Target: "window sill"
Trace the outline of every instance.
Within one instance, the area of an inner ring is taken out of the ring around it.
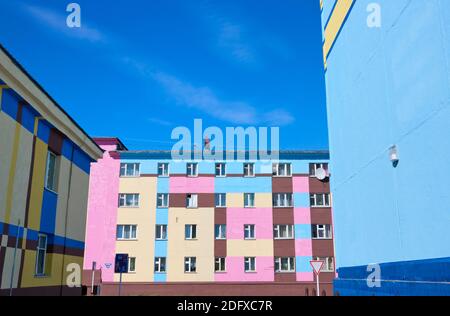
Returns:
[[[331,240],[334,238],[315,238],[313,237],[310,239],[315,240]]]
[[[117,208],[122,209],[138,209],[141,207],[137,206],[120,206]]]
[[[161,275],[165,275],[168,273],[166,272],[156,272],[155,270],[154,274]]]
[[[120,176],[120,178],[140,178],[140,175],[135,175],[137,176]]]
[[[257,271],[245,271],[246,274],[257,274]]]
[[[226,271],[215,271],[215,274],[225,274],[228,272]]]
[[[34,278],[39,279],[47,279],[51,277],[48,275],[34,275]]]
[[[168,241],[168,239],[156,239],[154,240],[158,242],[159,240],[160,242],[163,241]]]
[[[296,238],[292,237],[288,237],[290,238],[274,238],[274,240],[293,240]]]
[[[194,238],[196,239],[185,239],[185,241],[198,241],[198,239]]]
[[[138,241],[138,239],[116,239],[116,241],[123,241],[127,242]]]
[[[255,238],[244,238],[245,241],[254,241],[258,239]]]
[[[315,209],[320,208],[331,208],[331,205],[326,206],[326,205],[322,206],[309,206],[313,209],[314,209],[317,208]]]
[[[54,195],[58,195],[58,192],[55,191],[49,188],[45,187],[44,188],[44,189],[51,193],[56,194]]]
[[[275,271],[275,273],[280,274],[293,274],[297,272],[295,271]]]

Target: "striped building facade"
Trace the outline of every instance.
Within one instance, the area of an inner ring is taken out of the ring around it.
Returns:
[[[129,273],[123,275],[123,293],[137,295],[155,294],[182,295],[266,294],[311,295],[315,294],[315,279],[309,262],[314,258],[326,259],[328,270],[320,275],[324,294],[331,295],[331,283],[334,276],[334,253],[330,188],[327,180],[321,181],[313,176],[315,168],[327,168],[328,152],[282,152],[280,161],[172,161],[170,152],[156,151],[140,152],[128,151],[119,140],[112,138],[95,139],[105,151],[104,157],[92,166],[89,198],[85,261],[86,284],[90,285],[89,272],[95,260],[102,280],[102,294],[115,296],[120,275],[113,272],[115,254],[129,254]]]
[[[0,234],[1,238],[0,253],[0,295],[56,295],[81,294],[81,287],[69,287],[66,280],[71,272],[75,272],[75,283],[79,278],[83,261],[86,213],[90,164],[102,155],[102,151],[81,129],[2,47],[0,47]]]

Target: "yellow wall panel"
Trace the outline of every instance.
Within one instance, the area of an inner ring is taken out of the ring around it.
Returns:
[[[273,240],[227,240],[227,256],[234,257],[244,257],[248,256],[252,257],[263,256],[269,257],[274,255],[273,248]]]
[[[3,112],[0,112],[0,153],[1,157],[0,168],[0,221],[5,222],[6,208],[6,199],[8,184],[9,175],[11,160],[11,154],[13,145],[13,141],[15,129],[15,121],[13,120]]]
[[[207,282],[214,281],[214,208],[200,208],[195,210],[182,208],[169,208],[169,214],[168,237],[169,238],[168,247],[167,278],[167,282],[193,282],[200,281]],[[184,273],[184,257],[196,257],[197,273]],[[185,240],[185,224],[197,224],[197,240]]]
[[[36,230],[40,230],[40,223],[43,194],[44,182],[46,167],[46,162],[48,149],[47,145],[39,139],[36,139],[35,153],[33,174],[32,183],[31,193],[30,198],[30,208],[28,218],[28,228]]]

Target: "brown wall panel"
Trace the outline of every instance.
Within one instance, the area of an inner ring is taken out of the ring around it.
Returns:
[[[333,241],[332,239],[328,240],[321,240],[313,239],[312,242],[313,257],[333,257],[334,255],[334,246]]]
[[[273,193],[292,193],[293,191],[293,182],[292,177],[273,177],[272,180],[272,189]]]
[[[310,177],[309,180],[310,193],[329,193],[330,191],[330,184],[328,180],[326,181],[321,181],[314,177]]]
[[[274,256],[277,257],[295,257],[295,240],[293,239],[291,240],[274,240]]]
[[[50,132],[49,141],[48,145],[50,150],[59,155],[63,154],[62,153],[62,149],[64,136],[58,130],[54,129],[53,128]]]
[[[296,282],[296,273],[275,273],[275,282]]]
[[[215,224],[226,224],[227,222],[227,212],[226,208],[215,208]]]
[[[226,257],[227,255],[227,241],[225,240],[215,240],[214,251],[215,258],[216,257]]]
[[[317,224],[332,224],[332,213],[331,208],[311,208],[311,222]]]
[[[294,224],[294,209],[292,208],[274,208],[273,211],[273,223],[274,225],[279,224]]]

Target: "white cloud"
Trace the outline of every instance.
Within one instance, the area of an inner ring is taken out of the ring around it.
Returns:
[[[242,101],[229,101],[220,99],[209,87],[196,87],[175,77],[165,73],[159,72],[153,74],[154,80],[161,84],[168,94],[180,105],[186,106],[200,111],[208,115],[217,119],[235,124],[256,125],[264,124],[274,126],[281,126],[293,123],[294,117],[289,113],[282,109],[277,109],[267,112],[261,113],[254,107]]]
[[[82,23],[80,28],[69,28],[66,23],[67,15],[44,8],[36,6],[30,5],[24,5],[23,7],[26,12],[36,20],[42,23],[51,28],[55,31],[61,32],[67,36],[83,40],[87,40],[91,42],[101,42],[105,40],[105,36],[98,30],[94,28],[88,26],[82,19]]]

